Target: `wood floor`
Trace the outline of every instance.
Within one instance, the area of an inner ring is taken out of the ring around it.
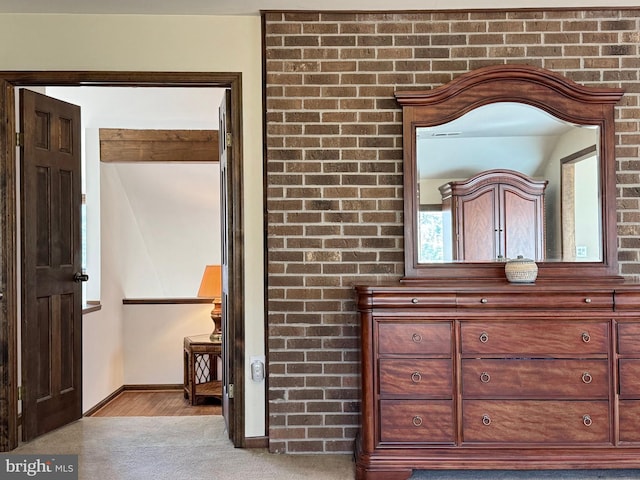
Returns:
[[[210,403],[191,406],[188,400],[184,398],[182,390],[139,391],[133,390],[125,390],[115,398],[91,416],[96,417],[157,416],[183,416],[206,415],[221,415],[221,403],[214,400]]]

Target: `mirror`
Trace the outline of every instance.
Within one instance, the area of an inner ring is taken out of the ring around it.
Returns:
[[[602,261],[602,244],[598,149],[600,128],[596,125],[576,125],[559,119],[536,107],[517,102],[496,102],[479,107],[452,121],[439,125],[416,128],[417,189],[419,193],[418,224],[418,263],[453,261],[457,262],[502,260],[522,256],[540,261]],[[514,185],[511,200],[505,192],[501,201],[495,201],[498,191],[487,201],[477,191],[486,187],[487,180],[462,194],[450,191],[476,175],[493,170],[500,171],[512,170],[531,180],[544,182],[540,194],[531,199]],[[478,211],[480,201],[492,212]],[[505,202],[511,202],[513,208],[501,208]],[[496,214],[502,217],[504,228],[496,218]]]
[[[614,105],[622,98],[622,89],[585,87],[550,71],[526,65],[498,65],[483,68],[461,75],[446,85],[427,91],[395,92],[403,112],[405,214],[405,281],[435,278],[503,278],[504,260],[521,255],[537,260],[540,269],[539,280],[575,275],[578,267],[581,276],[618,277],[617,267],[615,202]]]

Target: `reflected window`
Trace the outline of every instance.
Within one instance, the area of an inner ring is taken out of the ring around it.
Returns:
[[[420,249],[419,254],[419,262],[425,262],[429,261],[433,262],[444,261],[444,230],[443,213],[440,205],[422,205],[419,214]]]

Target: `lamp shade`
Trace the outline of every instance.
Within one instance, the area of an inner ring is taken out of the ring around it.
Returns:
[[[221,297],[222,286],[221,265],[208,265],[205,267],[197,297]]]

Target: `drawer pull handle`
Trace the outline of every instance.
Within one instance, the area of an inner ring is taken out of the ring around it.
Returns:
[[[490,375],[486,372],[482,372],[480,376],[480,379],[482,383],[489,383],[491,379]]]
[[[412,341],[416,343],[420,343],[422,340],[422,336],[420,334],[414,333],[412,336]]]
[[[491,420],[489,416],[490,415],[485,414],[484,416],[483,414],[482,421],[483,425],[488,426],[491,424]]]
[[[592,299],[587,297],[587,298],[584,299],[584,302],[588,304],[592,302]]]
[[[414,416],[412,420],[412,422],[415,427],[419,427],[422,425],[423,421],[422,417],[418,416]]]
[[[416,371],[411,375],[411,379],[413,383],[419,383],[422,379],[422,377],[420,373]]]
[[[484,304],[488,303],[488,299],[486,298],[481,298],[480,303]]]
[[[489,337],[487,333],[486,332],[482,332],[479,337],[480,342],[483,343],[487,343],[489,339]]]
[[[582,375],[582,379],[583,383],[588,384],[590,384],[591,383],[593,379],[590,373],[588,372],[584,372]]]
[[[411,303],[413,304],[417,304],[419,302],[418,298],[412,298]]]
[[[590,416],[591,415],[583,415],[583,423],[586,427],[590,427],[591,426],[593,422]]]
[[[591,338],[588,332],[583,332],[582,335],[582,341],[585,343],[589,343]]]

